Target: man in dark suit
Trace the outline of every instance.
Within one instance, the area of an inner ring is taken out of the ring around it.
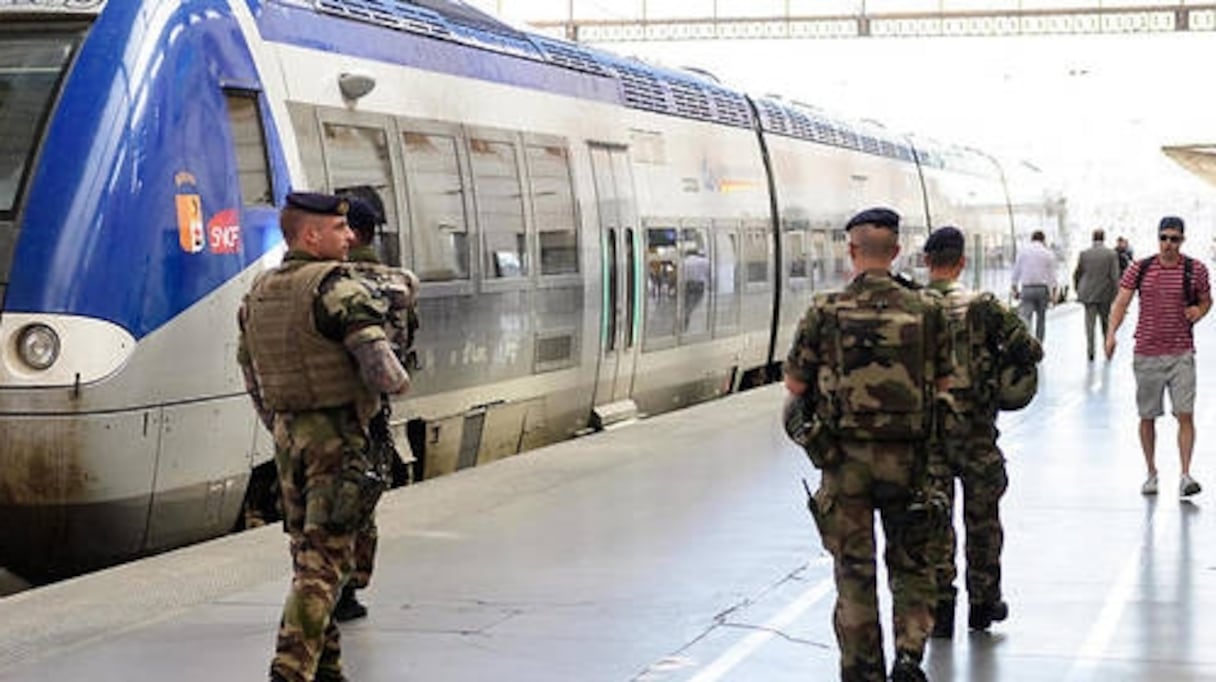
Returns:
[[[1121,271],[1118,254],[1112,249],[1104,245],[1104,230],[1096,229],[1092,232],[1093,243],[1091,247],[1081,252],[1073,277],[1078,300],[1085,305],[1085,328],[1088,360],[1092,362],[1095,356],[1094,335],[1094,323],[1096,317],[1100,322],[1103,340],[1106,336],[1111,305],[1118,292]]]

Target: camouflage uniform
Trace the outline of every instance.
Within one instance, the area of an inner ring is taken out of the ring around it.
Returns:
[[[272,423],[285,529],[289,535],[294,577],[282,614],[271,673],[287,681],[342,680],[339,631],[330,615],[340,590],[352,571],[355,529],[364,523],[368,511],[363,499],[351,488],[369,472],[367,422],[379,407],[379,397],[369,391],[349,403],[306,409],[275,409],[275,400],[268,395],[264,352],[259,350],[256,316],[266,316],[258,295],[260,285],[298,273],[320,261],[304,253],[289,250],[281,267],[263,274],[255,282],[240,311],[241,338],[237,357],[248,377],[256,377],[249,389],[264,422]],[[344,267],[334,262],[317,287],[311,313],[318,334],[342,349],[384,338],[386,306]],[[357,365],[348,355],[348,371],[360,385]]]
[[[417,326],[413,307],[415,302],[419,285],[417,277],[411,272],[382,264],[373,247],[366,245],[350,248],[348,259],[353,269],[373,293],[388,306],[385,330],[389,340],[403,365],[407,362],[406,354],[412,344],[412,328]],[[354,552],[354,570],[347,586],[356,589],[364,589],[369,585],[374,566],[375,555],[378,542],[378,530],[373,515],[356,534]],[[373,420],[385,420],[380,426],[387,433],[388,404],[386,400],[386,410],[376,415]]]
[[[1038,344],[1015,314],[990,297],[979,299],[957,282],[941,280],[930,283],[930,288],[942,294],[952,334],[957,362],[951,385],[951,393],[961,419],[958,437],[950,439],[944,453],[945,470],[932,473],[954,509],[955,477],[963,484],[967,600],[973,605],[993,604],[1002,600],[1000,559],[1003,545],[1003,530],[999,513],[999,502],[1007,486],[1005,459],[997,443],[999,432],[995,425],[998,409],[993,387],[998,369],[997,359],[989,349],[996,346],[996,339],[1022,338],[1024,343],[1037,348]],[[952,610],[956,592],[956,534],[952,522],[934,537],[931,551],[936,566],[934,574],[940,601]],[[977,324],[968,325],[968,310],[974,305],[971,315],[982,318]],[[972,332],[981,337],[972,340]]]
[[[416,275],[408,270],[383,264],[371,245],[351,247],[348,259],[352,267],[374,293],[388,304],[386,333],[401,363],[406,366],[406,355],[413,343],[412,334],[418,323],[415,310],[415,305],[420,284]]]
[[[814,493],[812,506],[825,548],[834,556],[837,596],[833,622],[841,652],[841,680],[864,682],[886,680],[876,583],[874,512],[878,511],[886,539],[885,558],[893,597],[896,652],[920,662],[931,625],[934,591],[926,550],[928,538],[925,519],[912,516],[910,505],[924,481],[925,436],[896,439],[873,438],[880,432],[857,428],[842,429],[839,414],[832,414],[842,401],[869,403],[873,413],[870,425],[880,429],[906,418],[925,420],[932,406],[934,381],[951,373],[950,341],[937,296],[909,288],[884,272],[868,271],[854,280],[842,294],[869,310],[869,323],[846,325],[833,310],[841,294],[819,295],[802,320],[786,363],[786,375],[808,384],[817,413],[833,434],[820,443],[828,450],[819,489]],[[919,347],[920,372],[915,376],[892,358],[905,346]],[[834,384],[844,372],[865,367],[864,386],[852,386],[853,396]],[[917,319],[922,338],[904,338],[903,328],[892,327],[894,318]],[[919,404],[919,418],[911,411],[900,415],[894,405]]]

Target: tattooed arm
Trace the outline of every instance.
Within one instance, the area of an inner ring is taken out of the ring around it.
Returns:
[[[338,270],[321,283],[314,309],[318,322],[318,331],[332,339],[340,341],[357,362],[361,379],[367,387],[377,394],[404,394],[410,387],[409,375],[394,354],[384,328],[389,308],[385,301],[375,296],[362,281],[343,270]]]
[[[410,377],[393,352],[390,343],[382,337],[355,345],[348,348],[357,361],[363,383],[375,392],[400,395],[406,393],[410,387]]]

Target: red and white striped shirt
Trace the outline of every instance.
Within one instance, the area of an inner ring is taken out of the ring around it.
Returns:
[[[1182,259],[1171,267],[1163,264],[1156,256],[1150,264],[1140,285],[1139,316],[1135,333],[1134,354],[1148,356],[1178,355],[1194,350],[1192,324],[1185,319],[1184,270]],[[1208,270],[1204,264],[1196,259],[1192,259],[1193,266],[1191,286],[1196,297],[1210,290]],[[1120,287],[1134,290],[1142,261],[1135,261],[1125,272],[1120,282]]]

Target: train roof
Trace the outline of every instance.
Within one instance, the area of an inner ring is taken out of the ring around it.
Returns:
[[[317,12],[541,62],[614,80],[619,84],[622,104],[630,108],[751,129],[755,123],[746,95],[691,72],[665,68],[563,40],[522,31],[458,0],[417,0],[413,3],[370,0],[314,0],[311,4]],[[890,135],[880,128],[838,118],[770,98],[756,98],[760,127],[767,132],[911,162],[916,159],[910,145],[900,136]]]
[[[521,30],[477,8],[457,0],[266,0],[266,3],[309,10],[326,15],[537,62],[608,79],[617,83],[621,104],[630,108],[749,129],[757,124],[765,132],[891,158],[974,175],[991,175],[991,160],[972,150],[891,134],[883,127],[828,114],[818,109],[772,97],[753,97],[754,110],[746,95],[690,70],[671,69],[559,39]],[[37,12],[89,16],[101,12],[109,0],[11,0],[0,7],[6,16]]]

